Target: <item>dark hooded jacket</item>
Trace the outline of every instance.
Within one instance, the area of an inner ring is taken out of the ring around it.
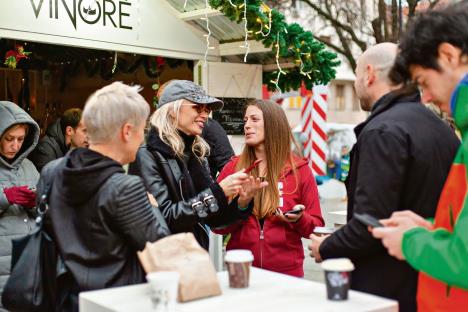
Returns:
[[[60,122],[60,118],[47,128],[45,136],[40,140],[35,150],[28,157],[33,163],[36,167],[39,173],[45,165],[51,161],[58,158],[62,157],[66,154],[69,149],[66,144],[64,134],[61,127]]]
[[[44,167],[38,187],[38,192],[43,192],[45,185],[53,180],[49,202],[48,229],[54,237],[58,248],[67,268],[71,273],[80,291],[140,283],[145,281],[144,273],[137,258],[137,251],[143,249],[146,242],[151,242],[163,237],[170,233],[164,220],[158,210],[153,208],[149,202],[143,183],[139,177],[126,175],[121,165],[112,159],[86,148],[78,148],[69,152],[64,158],[52,162]]]

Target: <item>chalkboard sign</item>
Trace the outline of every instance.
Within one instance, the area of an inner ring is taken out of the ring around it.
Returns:
[[[217,120],[222,126],[228,134],[233,135],[242,135],[243,133],[244,122],[243,121],[244,117],[244,113],[246,104],[253,100],[249,98],[219,98],[224,102],[224,106],[222,110],[213,112],[213,119]]]

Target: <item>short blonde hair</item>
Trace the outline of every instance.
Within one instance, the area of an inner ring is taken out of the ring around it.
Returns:
[[[142,88],[138,85],[132,86],[126,85],[121,82],[115,82],[94,92],[88,99],[83,111],[83,121],[87,129],[88,140],[92,145],[114,140],[118,132],[125,123],[129,123],[136,126],[147,121],[150,111],[149,105],[139,92]]]

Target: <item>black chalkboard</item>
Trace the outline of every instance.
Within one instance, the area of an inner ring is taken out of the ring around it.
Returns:
[[[233,135],[242,135],[243,133],[244,121],[243,123],[245,109],[245,105],[254,99],[248,98],[218,98],[224,102],[224,106],[222,110],[213,112],[213,119],[217,120],[222,126],[228,134]]]

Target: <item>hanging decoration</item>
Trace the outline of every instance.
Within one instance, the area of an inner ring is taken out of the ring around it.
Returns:
[[[114,61],[113,66],[111,71],[113,75],[114,74],[117,68],[118,62],[118,54],[116,50],[114,56]]]
[[[5,64],[8,68],[15,69],[20,61],[25,58],[27,59],[30,54],[31,56],[31,52],[27,52],[25,51],[23,46],[21,45],[16,45],[14,50],[10,50],[6,52],[5,57],[4,66]]]
[[[314,39],[311,31],[305,31],[298,23],[287,24],[284,15],[275,9],[271,9],[260,0],[208,0],[212,8],[219,10],[231,20],[238,23],[245,22],[246,28],[246,35],[244,42],[248,39],[262,42],[265,47],[272,47],[278,70],[264,73],[263,79],[269,90],[279,90],[286,91],[299,89],[303,83],[307,89],[311,90],[314,84],[326,84],[336,76],[336,68],[340,63],[336,54],[326,49],[326,45]],[[294,68],[282,69],[279,65],[283,59],[288,61],[293,60],[296,64]]]
[[[214,49],[214,47],[211,47],[210,44],[211,30],[209,26],[209,19],[208,14],[207,12],[210,6],[208,0],[205,0],[205,5],[206,9],[207,9],[205,13],[205,17],[202,17],[201,20],[205,20],[206,22],[206,28],[208,32],[209,33],[204,35],[206,38],[206,48],[204,56],[204,66],[206,66],[207,62],[207,58],[209,50]]]
[[[243,14],[245,36],[244,39],[244,45],[240,47],[246,49],[246,51],[244,57],[244,62],[248,61],[247,60],[247,57],[250,51],[250,45],[248,41],[249,34],[253,32],[248,30],[247,11],[247,0],[244,0],[244,3],[239,7],[244,9]]]

